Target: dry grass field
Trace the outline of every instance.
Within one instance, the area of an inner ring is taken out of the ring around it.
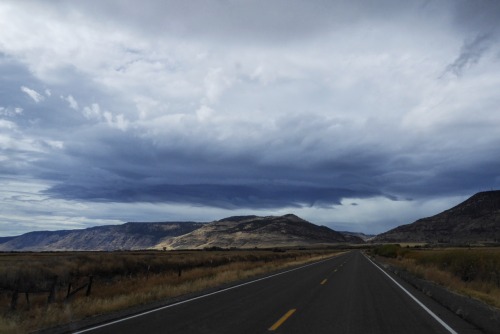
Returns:
[[[481,300],[500,309],[500,248],[460,248],[428,249],[413,249],[400,247],[396,245],[384,245],[374,249],[375,253],[385,257],[391,264],[405,269],[418,277],[437,283],[459,293]]]
[[[0,333],[21,333],[50,327],[93,316],[112,312],[213,287],[226,283],[243,279],[288,267],[329,257],[340,251],[323,249],[324,250],[300,250],[274,251],[270,250],[192,251],[165,252],[155,251],[120,252],[72,252],[50,253],[0,253]],[[90,295],[86,296],[88,286],[83,288],[67,300],[68,291],[73,291],[89,281],[89,275],[93,275]],[[19,291],[15,309],[11,308],[15,289]],[[52,297],[53,301],[48,303],[50,289],[54,292]],[[30,291],[27,298],[24,291]]]

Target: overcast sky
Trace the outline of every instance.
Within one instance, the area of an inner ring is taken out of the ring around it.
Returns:
[[[492,0],[365,1],[225,0],[191,1],[2,1],[0,8],[0,236],[15,235],[34,230],[70,229],[134,221],[213,220],[241,214],[274,215],[293,213],[316,224],[323,224],[335,229],[378,233],[445,210],[479,191],[500,188],[500,2]]]

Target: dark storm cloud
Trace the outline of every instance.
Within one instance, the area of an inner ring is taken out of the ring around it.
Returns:
[[[99,187],[85,188],[85,186],[74,186],[67,184],[61,184],[50,189],[47,193],[67,199],[98,201],[125,202],[159,202],[176,203],[215,207],[226,209],[246,208],[251,209],[273,209],[285,207],[299,207],[306,206],[329,207],[340,204],[341,199],[348,197],[365,198],[380,195],[379,193],[360,192],[349,189],[326,188],[317,186],[298,186],[281,184],[248,186],[244,185],[204,184],[179,185],[173,184],[160,184],[148,185],[144,183],[130,184],[127,188],[127,184],[104,183],[110,187]]]
[[[363,155],[361,151],[355,156],[345,156],[316,167],[309,166],[306,171],[299,165],[294,165],[292,161],[277,162],[272,165],[260,165],[252,158],[251,148],[239,147],[242,151],[236,156],[229,156],[220,148],[194,147],[183,146],[182,149],[162,148],[151,142],[117,130],[102,132],[97,129],[89,132],[75,133],[72,143],[68,143],[64,151],[47,159],[39,159],[36,165],[37,177],[58,183],[45,192],[57,198],[106,202],[163,202],[213,206],[227,209],[242,208],[272,208],[306,206],[326,206],[339,204],[341,199],[347,197],[365,198],[382,194],[368,178],[377,172],[367,169],[368,164],[375,165],[372,154]],[[360,179],[359,173],[364,173],[367,179]]]
[[[457,76],[460,76],[464,70],[473,65],[477,64],[482,56],[488,49],[494,40],[490,34],[483,34],[475,37],[473,40],[464,42],[464,44],[461,49],[458,57],[447,67],[446,72],[451,72]]]
[[[453,1],[451,2],[453,13],[453,17],[456,29],[460,30],[468,34],[476,34],[480,35],[489,33],[496,34],[500,33],[500,27],[498,23],[500,19],[500,2],[488,0],[469,1],[465,1]]]
[[[480,161],[460,166],[448,165],[438,169],[433,168],[432,172],[425,171],[424,173],[411,173],[400,175],[390,175],[391,182],[387,184],[383,188],[386,192],[393,193],[397,193],[401,199],[408,199],[429,198],[443,196],[458,196],[464,194],[473,194],[477,192],[496,189],[500,179],[500,175],[499,171],[500,165],[499,161]]]

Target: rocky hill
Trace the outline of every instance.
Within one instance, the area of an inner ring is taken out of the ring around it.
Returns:
[[[323,226],[317,226],[293,215],[286,215],[279,217],[260,217],[254,216],[232,217],[209,223],[182,222],[138,223],[126,223],[122,225],[115,225],[101,226],[78,230],[44,231],[26,233],[20,236],[0,238],[0,251],[104,251],[119,250],[156,249],[200,249],[208,247],[239,248],[301,246],[320,244],[345,243],[363,243],[362,239],[356,236],[342,234]]]
[[[292,214],[281,216],[270,216],[266,217],[250,216],[241,216],[231,217],[210,223],[185,235],[169,239],[156,246],[171,249],[200,249],[212,247],[261,248],[291,246],[304,246],[318,244],[347,243],[363,243],[362,239],[355,236],[345,235],[323,226],[319,226],[306,221]]]
[[[372,240],[375,242],[415,242],[438,243],[462,243],[485,242],[500,242],[500,191],[479,192],[462,203],[450,209],[431,217],[421,219],[411,224],[401,226],[379,235]]]
[[[0,238],[0,251],[59,251],[82,250],[129,250],[150,248],[166,239],[188,233],[203,226],[203,223],[185,222],[162,222],[158,223],[126,223],[122,225],[115,225],[101,226],[78,230],[44,231],[26,233],[17,237]]]

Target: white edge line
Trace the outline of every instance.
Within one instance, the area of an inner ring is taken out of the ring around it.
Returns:
[[[173,307],[196,300],[224,292],[257,282],[298,270],[321,263],[333,259],[339,255],[336,255],[329,258],[302,266],[281,272],[257,279],[226,288],[213,292],[181,301],[147,311],[130,316],[106,323],[88,328],[74,332],[72,333],[75,334],[84,333],[101,328],[125,321],[142,316],[159,311],[165,309]]]
[[[420,306],[430,315],[452,334],[459,334],[434,313],[421,302],[407,290],[388,274],[381,268],[365,255],[365,259],[366,258],[377,268],[383,273],[391,280],[409,296]]]

